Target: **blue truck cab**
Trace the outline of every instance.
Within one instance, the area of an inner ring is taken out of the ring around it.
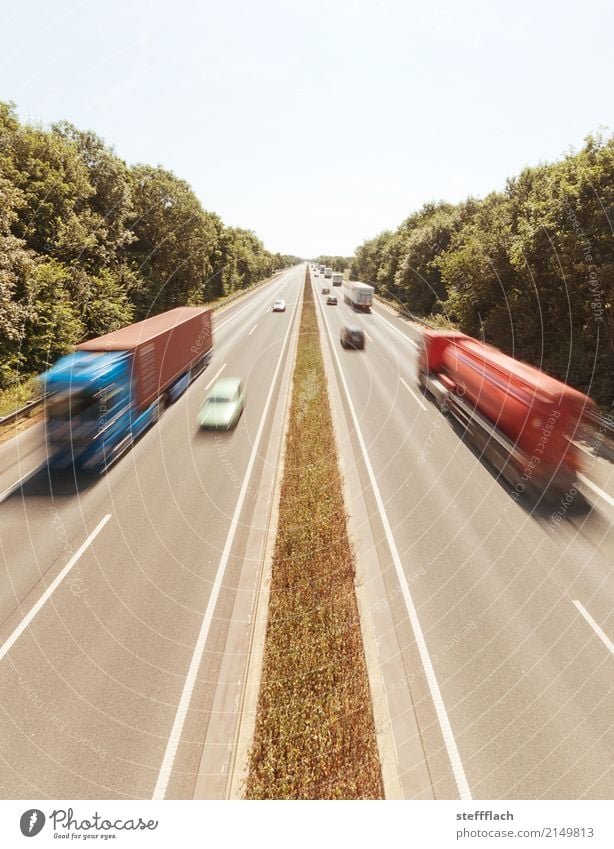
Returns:
[[[211,310],[201,307],[181,307],[80,344],[75,352],[62,357],[43,377],[46,395],[48,461],[52,468],[72,467],[86,472],[101,473],[118,458],[142,432],[157,420],[166,405],[177,399],[208,363],[212,352],[212,333]]]
[[[139,414],[134,408],[131,381],[131,354],[127,352],[93,353],[79,350],[60,359],[44,376],[45,387],[48,397],[46,406],[47,418],[47,440],[50,465],[55,468],[74,466],[85,471],[99,472],[108,466],[134,438],[155,420],[159,399]]]

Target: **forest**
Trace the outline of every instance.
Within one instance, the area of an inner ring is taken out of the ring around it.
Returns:
[[[205,210],[188,183],[163,168],[142,164],[129,166],[99,136],[62,121],[48,129],[19,122],[14,105],[0,102],[0,391],[42,371],[78,342],[176,306],[207,303],[249,286],[298,261],[296,257],[270,253],[251,230],[226,226],[215,212]]]
[[[610,408],[614,399],[614,326],[613,303],[614,281],[614,137],[589,136],[581,150],[570,153],[558,161],[524,169],[518,176],[507,180],[505,187],[481,199],[470,198],[458,204],[430,202],[404,220],[396,230],[383,232],[359,246],[351,267],[351,278],[374,284],[377,292],[413,315],[441,326],[454,326],[552,374],[592,396],[600,405]]]

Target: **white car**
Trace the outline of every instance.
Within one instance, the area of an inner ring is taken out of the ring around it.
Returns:
[[[274,302],[272,310],[274,312],[285,312],[286,308],[286,304],[284,300],[283,299],[279,299]]]

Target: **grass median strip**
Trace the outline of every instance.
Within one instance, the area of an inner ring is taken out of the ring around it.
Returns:
[[[341,477],[338,466],[315,308],[307,271],[280,502],[279,523],[274,555],[262,678],[245,795],[252,799],[383,798],[383,788],[354,583],[354,557],[348,536]]]

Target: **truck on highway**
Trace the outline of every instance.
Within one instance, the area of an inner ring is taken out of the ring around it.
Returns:
[[[344,301],[358,311],[370,312],[373,299],[374,287],[370,285],[356,281],[347,281],[344,285],[343,291],[344,297]]]
[[[87,472],[100,473],[111,465],[141,433],[158,419],[166,405],[176,400],[208,363],[212,352],[212,314],[210,309],[202,307],[180,307],[77,345],[74,352],[61,358],[43,377],[47,400],[46,404],[48,456],[50,465],[56,468],[74,467]]]
[[[329,267],[325,267],[324,272],[324,277],[327,278],[331,278],[333,273],[332,270],[333,269]]]
[[[574,440],[590,429],[590,417],[596,406],[587,396],[539,370],[460,332],[424,329],[419,349],[418,382],[433,398],[444,414],[450,414],[465,430],[470,440],[480,453],[513,487],[518,496],[524,493],[531,499],[543,497],[545,501],[553,501],[572,491],[582,467],[580,450]]]
[[[343,274],[338,272],[333,272],[332,277],[332,285],[335,286],[341,286],[343,282]]]

